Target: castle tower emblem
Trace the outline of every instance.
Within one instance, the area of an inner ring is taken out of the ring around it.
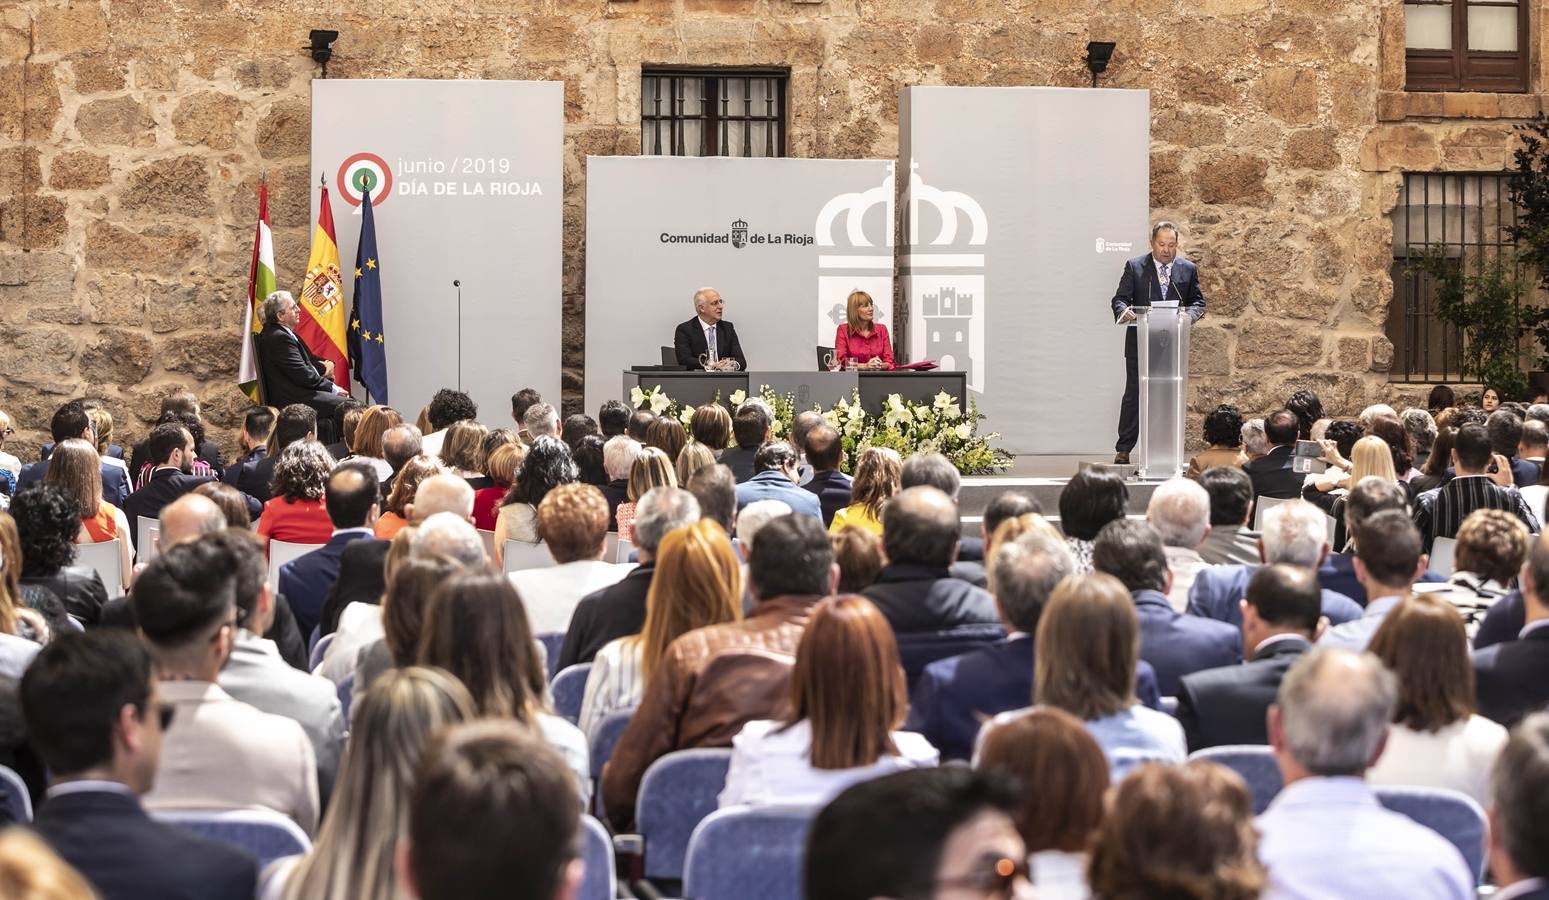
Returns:
[[[985,248],[990,226],[982,206],[968,195],[926,184],[911,160],[911,176],[905,199],[907,205],[905,250],[901,270],[909,303],[909,343],[911,360],[934,359],[943,369],[966,371],[969,390],[982,392],[985,381]]]

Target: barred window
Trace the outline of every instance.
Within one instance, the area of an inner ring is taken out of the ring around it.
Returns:
[[[1505,173],[1405,173],[1397,205],[1392,214],[1394,232],[1392,273],[1394,290],[1385,332],[1395,349],[1391,381],[1425,383],[1464,381],[1460,371],[1462,336],[1434,313],[1434,288],[1431,277],[1416,264],[1429,248],[1440,248],[1449,264],[1472,273],[1482,271],[1487,263],[1516,246],[1508,230],[1517,220],[1517,209],[1511,201]]]
[[[1405,0],[1406,87],[1413,91],[1484,91],[1519,92],[1527,89],[1527,54],[1525,50],[1528,23],[1527,4],[1518,0]]]
[[[786,92],[789,70],[784,68],[731,69],[681,69],[663,67],[642,69],[641,91],[641,153],[648,155],[701,156],[782,157],[786,154]]]

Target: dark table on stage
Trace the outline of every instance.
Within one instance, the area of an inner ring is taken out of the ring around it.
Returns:
[[[857,371],[823,372],[762,371],[736,372],[672,371],[647,369],[632,369],[623,371],[623,396],[627,403],[632,388],[650,389],[659,386],[673,400],[692,406],[718,401],[729,406],[729,396],[739,390],[751,393],[766,384],[777,392],[795,394],[798,411],[817,404],[826,410],[842,399],[848,401],[855,390],[859,390],[863,408],[872,413],[881,412],[888,394],[897,393],[904,400],[929,405],[938,393],[945,391],[959,403],[966,406],[966,373],[959,371]]]

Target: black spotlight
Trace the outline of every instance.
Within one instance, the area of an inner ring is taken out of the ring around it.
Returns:
[[[1116,46],[1116,42],[1094,41],[1089,41],[1086,48],[1087,52],[1085,59],[1087,67],[1091,73],[1093,88],[1097,86],[1099,74],[1105,71],[1110,61]]]
[[[333,54],[333,45],[339,34],[336,30],[312,29],[309,36],[310,41],[309,48],[312,59],[322,65],[322,77],[327,78],[327,65]]]

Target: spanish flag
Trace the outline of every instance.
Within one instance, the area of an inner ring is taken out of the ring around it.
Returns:
[[[333,381],[347,391],[350,386],[349,364],[346,347],[348,312],[344,302],[335,229],[327,188],[323,185],[318,223],[314,234],[307,270],[299,302],[302,314],[296,332],[318,358],[334,362]]]

